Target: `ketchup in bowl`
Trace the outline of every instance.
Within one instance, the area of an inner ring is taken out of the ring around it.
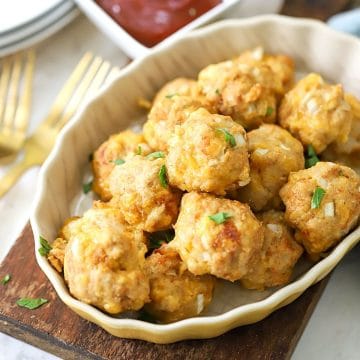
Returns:
[[[173,33],[220,3],[223,0],[96,0],[96,3],[101,7],[134,38],[146,46],[151,47],[155,45]]]

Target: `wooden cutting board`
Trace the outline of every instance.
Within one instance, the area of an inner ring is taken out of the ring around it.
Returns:
[[[297,300],[284,308],[277,311],[264,320],[252,325],[240,327],[214,339],[185,341],[167,345],[157,345],[138,340],[119,339],[109,334],[97,326],[81,318],[64,305],[56,294],[52,286],[37,265],[34,254],[34,243],[31,228],[28,224],[3,262],[0,267],[0,280],[6,274],[11,274],[12,278],[5,286],[0,285],[0,331],[43,349],[65,359],[136,359],[147,360],[160,359],[215,360],[244,359],[248,360],[257,359],[289,359],[302,332],[326,284],[327,279],[310,288]],[[16,301],[21,297],[40,297],[48,299],[50,302],[35,310],[28,310],[17,306]]]

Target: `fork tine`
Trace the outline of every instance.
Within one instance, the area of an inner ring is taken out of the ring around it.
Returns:
[[[7,94],[8,84],[10,78],[11,70],[11,61],[9,57],[6,57],[2,62],[2,70],[0,80],[0,124],[4,112],[6,101]]]
[[[78,106],[85,96],[93,80],[96,75],[103,60],[99,57],[96,57],[90,66],[87,72],[84,76],[77,89],[74,95],[71,99],[64,112],[58,122],[54,125],[55,129],[59,131],[64,125],[72,116],[76,110]]]
[[[84,98],[85,99],[86,99],[93,95],[100,87],[104,82],[104,80],[108,73],[111,66],[109,62],[106,61],[105,60],[99,69],[86,94]]]
[[[90,62],[93,57],[92,53],[86,52],[74,70],[56,98],[54,103],[50,110],[48,115],[42,124],[52,126],[58,119],[73,93],[76,88],[79,81],[82,77],[88,66]]]
[[[19,101],[18,107],[16,113],[15,121],[14,126],[16,130],[25,134],[25,133],[29,119],[32,91],[32,84],[35,62],[35,54],[33,50],[27,51],[24,73],[24,81],[22,91],[22,95]]]
[[[18,97],[18,92],[20,85],[21,63],[21,57],[19,53],[14,56],[14,61],[12,71],[9,87],[8,95],[6,99],[6,105],[4,115],[3,124],[4,128],[10,131],[12,126],[16,110],[17,103]]]
[[[118,67],[113,67],[107,77],[105,81],[105,85],[106,84],[110,82],[119,74],[120,70]]]

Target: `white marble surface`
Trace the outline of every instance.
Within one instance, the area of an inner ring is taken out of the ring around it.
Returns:
[[[293,359],[322,359],[351,360],[360,359],[360,308],[359,304],[360,294],[360,283],[359,279],[360,269],[360,245],[349,254],[335,271],[307,327],[296,348]],[[37,57],[32,117],[29,131],[33,130],[43,117],[67,76],[84,52],[89,50],[120,66],[126,62],[123,53],[109,42],[98,30],[83,17],[79,17],[69,26],[37,47]],[[28,219],[35,188],[38,169],[34,168],[27,172],[7,195],[0,199],[0,260],[4,257]],[[25,359],[33,360],[56,359],[54,356],[0,333],[0,360]],[[4,172],[6,167],[0,166],[0,177]],[[234,12],[233,17],[241,14]],[[268,10],[264,6],[262,12]],[[252,11],[249,6],[247,12]],[[242,15],[246,14],[241,10]]]

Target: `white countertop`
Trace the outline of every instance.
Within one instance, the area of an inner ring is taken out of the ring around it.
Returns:
[[[357,246],[343,261],[334,272],[326,289],[297,346],[293,358],[297,360],[304,359],[351,360],[360,359],[360,308],[359,304],[360,294],[360,246]],[[48,107],[53,101],[65,80],[85,51],[91,51],[117,65],[122,66],[127,62],[123,53],[111,43],[91,24],[81,16],[60,32],[37,47],[37,55],[36,72],[34,82],[34,96],[30,130],[31,132],[46,114]],[[0,199],[0,260],[4,257],[25,224],[29,217],[38,171],[36,167],[26,173],[9,193]],[[31,360],[55,359],[57,358],[38,349],[0,333],[0,360],[26,359]],[[0,165],[0,176],[5,172],[5,168]]]

